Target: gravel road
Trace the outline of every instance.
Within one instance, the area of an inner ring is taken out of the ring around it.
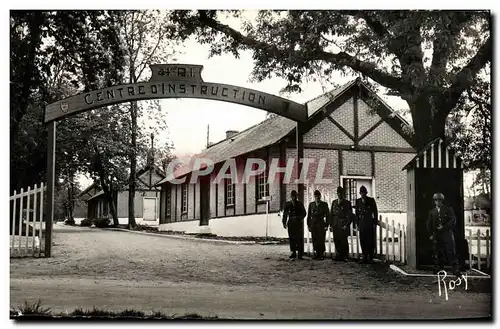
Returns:
[[[150,236],[131,233],[76,227],[62,227],[57,225],[55,230],[53,256],[49,259],[11,259],[10,267],[11,285],[11,307],[41,298],[44,306],[60,311],[96,307],[115,310],[134,309],[149,312],[153,310],[179,314],[194,313],[230,318],[293,319],[398,319],[487,317],[491,314],[491,280],[469,280],[467,291],[459,286],[449,293],[449,301],[439,297],[437,283],[431,278],[407,278],[394,273],[386,264],[361,265],[353,262],[337,263],[327,260],[320,262],[307,259],[289,262],[287,245],[234,245],[223,243],[175,239],[163,236]]]

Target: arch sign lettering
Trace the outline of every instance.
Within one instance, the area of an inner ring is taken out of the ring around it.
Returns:
[[[48,127],[47,188],[47,210],[45,214],[46,230],[45,257],[51,257],[51,246],[52,226],[54,215],[54,197],[56,126],[57,121],[79,113],[99,108],[130,101],[167,98],[193,98],[223,101],[252,107],[274,113],[297,122],[296,136],[297,158],[303,158],[303,145],[302,136],[299,132],[299,123],[307,121],[307,106],[270,94],[246,88],[224,84],[204,82],[201,76],[203,66],[187,64],[155,64],[150,66],[152,75],[149,81],[115,86],[78,94],[50,104],[46,106],[44,120]],[[299,198],[303,199],[303,185],[301,182],[298,186]],[[299,164],[299,172],[302,165]]]
[[[307,110],[306,106],[274,95],[246,88],[224,84],[204,82],[201,76],[203,66],[199,65],[179,64],[155,64],[150,66],[152,75],[149,81],[132,84],[119,85],[75,95],[48,105],[45,112],[45,123],[61,119],[82,112],[115,104],[131,101],[166,98],[192,98],[205,99],[229,102],[249,106],[277,114],[298,122],[303,122],[307,120]]]

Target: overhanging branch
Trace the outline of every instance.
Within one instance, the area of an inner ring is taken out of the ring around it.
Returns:
[[[301,53],[300,57],[305,60],[322,60],[337,65],[349,67],[363,74],[384,86],[391,89],[400,89],[402,83],[401,79],[378,69],[375,64],[368,62],[362,61],[344,52],[340,52],[336,54],[323,51],[318,51],[310,54],[306,59]],[[224,34],[232,38],[236,41],[245,46],[254,50],[258,50],[266,52],[270,57],[281,58],[289,56],[289,50],[282,50],[273,45],[255,39],[244,35],[238,31],[209,17],[201,10],[199,18],[200,23]],[[296,52],[297,56],[300,53]]]
[[[464,91],[471,86],[479,71],[491,60],[492,52],[492,46],[491,37],[489,37],[482,46],[481,46],[476,54],[460,72],[455,76],[454,81],[447,91],[445,97],[443,110],[450,112],[456,104]]]

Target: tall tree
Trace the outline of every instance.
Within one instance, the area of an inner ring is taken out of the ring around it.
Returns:
[[[165,63],[173,59],[174,51],[174,44],[168,38],[165,12],[161,12],[157,10],[146,10],[144,11],[128,11],[123,13],[119,22],[120,26],[120,34],[125,51],[125,71],[129,83],[136,83],[150,75],[149,64]],[[147,122],[142,127],[156,132],[166,129],[165,113],[161,114],[161,108],[158,100],[140,102],[134,101],[129,103],[130,135],[129,160],[130,164],[128,187],[129,196],[128,201],[128,224],[130,228],[135,227],[135,201],[138,146],[138,139],[146,129],[141,129],[138,119],[145,116]],[[145,134],[141,137],[145,139]]]
[[[300,85],[304,78],[321,74],[329,77],[333,71],[340,71],[346,74],[359,74],[370,81],[388,89],[391,94],[399,96],[407,102],[411,113],[417,146],[421,147],[436,137],[445,137],[445,122],[465,91],[472,86],[480,70],[492,59],[492,43],[490,33],[490,13],[486,11],[265,11],[259,11],[254,21],[242,21],[241,28],[232,27],[221,22],[224,13],[213,11],[175,11],[169,16],[174,24],[171,31],[173,36],[183,39],[195,34],[199,42],[210,44],[212,55],[231,53],[238,57],[240,52],[246,50],[252,51],[254,62],[253,78],[259,81],[276,75],[287,80],[287,91],[300,91]],[[242,19],[241,11],[227,11],[226,14]]]
[[[60,98],[64,94],[56,86],[62,76],[79,90],[86,89],[94,89],[98,81],[105,81],[105,84],[112,84],[117,81],[121,66],[122,54],[115,24],[116,16],[120,13],[111,11],[11,11],[10,16],[11,47],[10,98],[10,143],[11,147],[10,184],[11,190],[34,184],[42,180],[46,170],[46,129],[43,123],[44,106]]]

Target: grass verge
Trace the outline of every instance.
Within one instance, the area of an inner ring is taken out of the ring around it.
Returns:
[[[126,309],[123,311],[112,311],[95,308],[90,310],[76,309],[70,313],[53,312],[50,308],[46,308],[42,307],[42,301],[38,300],[37,302],[31,304],[25,301],[24,304],[10,310],[10,319],[17,320],[51,319],[129,319],[146,320],[150,319],[173,320],[221,320],[216,316],[212,317],[204,316],[195,313],[191,313],[183,315],[168,315],[162,312],[156,311],[146,312],[130,309]]]

